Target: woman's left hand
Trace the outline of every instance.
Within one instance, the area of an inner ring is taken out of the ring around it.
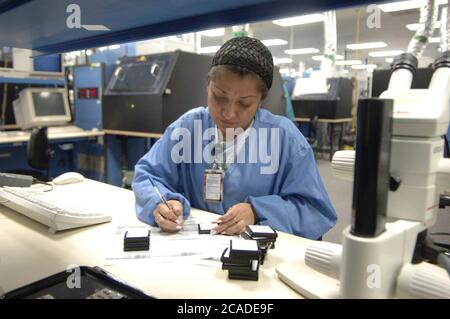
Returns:
[[[246,225],[251,225],[255,223],[255,219],[253,210],[251,205],[247,203],[240,203],[231,207],[227,212],[227,213],[217,219],[216,221],[218,225],[212,229],[211,234],[222,234],[231,235],[240,234],[245,231]]]

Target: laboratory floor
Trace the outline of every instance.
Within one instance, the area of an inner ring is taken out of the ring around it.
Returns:
[[[338,221],[335,227],[325,234],[323,238],[326,241],[337,243],[341,243],[343,229],[350,224],[351,211],[352,191],[353,183],[351,182],[341,180],[333,177],[331,167],[331,162],[327,160],[318,159],[317,164],[323,181],[338,215]],[[450,206],[445,209],[440,209],[438,215],[438,219],[435,225],[430,229],[430,233],[439,232],[450,233]],[[433,238],[438,241],[443,243],[450,244],[450,236],[434,236]]]

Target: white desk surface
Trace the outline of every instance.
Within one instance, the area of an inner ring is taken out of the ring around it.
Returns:
[[[306,245],[312,241],[303,238],[279,232],[275,249],[269,250],[264,263],[259,269],[259,281],[228,280],[228,272],[220,268],[180,261],[171,263],[156,263],[146,259],[138,259],[115,265],[106,266],[105,254],[111,242],[111,236],[124,220],[136,220],[134,209],[134,195],[132,191],[89,180],[80,183],[61,186],[67,188],[68,198],[81,187],[95,193],[99,203],[113,216],[113,222],[49,234],[47,227],[7,208],[0,204],[0,289],[6,292],[64,270],[71,264],[79,265],[98,266],[145,292],[158,298],[268,298],[303,298],[299,294],[278,279],[275,268],[280,263],[287,261],[300,262]],[[191,213],[196,217],[208,213],[193,209]]]
[[[51,140],[60,139],[75,138],[90,137],[103,136],[105,132],[97,130],[87,130],[83,132],[76,132],[54,133],[50,133],[48,138]],[[29,141],[30,134],[29,132],[19,131],[9,131],[5,132],[0,132],[0,144],[13,143],[20,143]],[[16,135],[12,135],[6,134],[9,132],[20,132]]]

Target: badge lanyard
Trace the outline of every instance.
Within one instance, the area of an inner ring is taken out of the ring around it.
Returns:
[[[214,160],[212,168],[204,170],[204,200],[211,202],[223,202],[224,182],[224,176],[226,168],[225,157],[225,150],[222,151],[223,160],[222,164],[218,161],[217,156],[218,155],[216,150],[218,143],[214,148]]]
[[[225,172],[227,168],[226,153],[226,146],[225,142],[219,142],[217,127],[216,128],[216,143],[214,147],[214,160],[212,168],[204,170],[204,200],[210,202],[217,202],[219,203],[223,201],[224,193],[224,178]],[[218,157],[221,153],[222,157],[222,161],[218,161]],[[243,141],[248,134],[249,130],[246,130]],[[237,154],[239,151],[239,145],[237,145]],[[216,149],[220,146],[221,148],[220,152]],[[252,126],[253,120],[250,126]]]

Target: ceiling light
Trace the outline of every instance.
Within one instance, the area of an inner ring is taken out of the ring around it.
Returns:
[[[421,0],[411,0],[409,1],[403,1],[388,3],[380,5],[377,5],[378,8],[384,12],[390,12],[401,11],[406,10],[417,9],[423,6],[426,2],[427,1]],[[439,5],[446,4],[448,0],[438,0],[437,3]]]
[[[340,61],[336,61],[335,64],[337,65],[344,66],[351,65],[355,65],[362,64],[362,61],[358,60],[344,60]]]
[[[417,31],[419,27],[420,24],[418,23],[414,23],[412,24],[405,25],[407,26],[405,27],[411,31]],[[439,22],[441,21],[436,21],[434,25],[434,29],[440,28],[441,23]]]
[[[277,58],[275,57],[273,58],[274,64],[279,65],[277,64],[291,63],[292,61],[292,59],[288,58]]]
[[[377,66],[374,64],[361,65],[363,64],[359,65],[352,65],[351,68],[354,69],[372,69],[372,70],[376,68]]]
[[[220,46],[216,45],[218,46],[212,46],[204,47],[199,49],[199,53],[213,53],[217,52],[220,48]]]
[[[314,55],[316,56],[312,56],[312,59],[316,61],[321,61],[325,58],[321,55]],[[343,56],[341,55],[335,55],[335,60],[342,60],[343,58]]]
[[[286,55],[287,54],[294,55],[307,54],[311,54],[320,52],[321,51],[315,48],[301,48],[299,49],[291,49],[285,50]]]
[[[403,53],[403,51],[401,50],[391,50],[387,51],[379,51],[369,52],[369,56],[374,57],[383,57],[396,56]]]
[[[429,38],[428,41],[430,43],[440,43],[440,37],[431,37],[433,38]]]
[[[223,36],[225,32],[224,28],[215,28],[217,29],[213,29],[202,31],[199,33],[202,35],[210,37],[214,37]]]
[[[112,45],[108,46],[108,49],[113,50],[121,48],[120,47],[120,45],[116,44],[117,45]]]
[[[271,46],[286,45],[288,42],[286,40],[278,39],[268,39],[266,40],[261,40],[262,43],[266,46]]]
[[[306,15],[287,18],[283,19],[273,20],[272,22],[277,25],[285,27],[297,25],[308,24],[318,22],[320,22],[324,20],[324,16],[321,14],[309,14],[311,15]]]
[[[391,58],[386,58],[385,61],[389,63],[392,63],[394,59],[393,57],[389,57]]]
[[[384,42],[369,42],[365,43],[349,44],[346,47],[351,50],[361,50],[365,49],[382,48],[387,46],[388,45]]]

